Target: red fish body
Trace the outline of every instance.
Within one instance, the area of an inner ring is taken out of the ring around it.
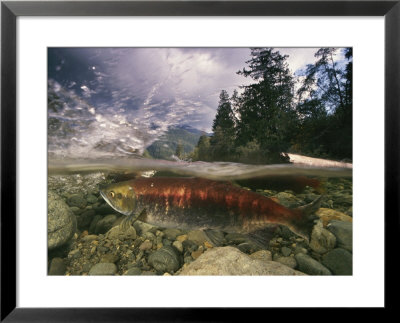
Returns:
[[[178,227],[184,229],[216,229],[236,232],[247,233],[264,228],[269,224],[273,223],[286,225],[297,234],[308,238],[312,228],[314,218],[304,209],[289,209],[260,194],[237,187],[230,183],[199,178],[182,178],[159,177],[155,178],[139,178],[128,181],[110,185],[105,189],[101,190],[101,194],[110,205],[119,212],[128,215],[142,213],[139,220],[162,227]]]

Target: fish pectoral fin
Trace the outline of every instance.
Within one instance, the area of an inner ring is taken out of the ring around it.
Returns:
[[[135,217],[132,223],[132,224],[138,220],[144,222],[146,222],[147,214],[146,209],[143,209],[140,213],[140,214]],[[131,215],[133,218],[133,213]]]
[[[246,234],[247,237],[254,243],[259,247],[262,249],[267,249],[269,246],[269,242],[270,242],[279,226],[280,225],[274,224],[273,224],[264,228],[253,231]]]

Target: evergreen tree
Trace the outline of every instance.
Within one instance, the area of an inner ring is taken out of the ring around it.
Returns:
[[[204,134],[205,135],[200,136],[197,146],[196,146],[191,159],[196,160],[207,161],[211,161],[212,159],[210,155],[210,137]]]
[[[301,130],[298,135],[297,142],[303,152],[312,153],[321,156],[321,153],[332,158],[352,158],[352,48],[346,48],[344,52],[347,60],[347,65],[339,64],[334,58],[337,54],[338,48],[320,48],[315,55],[317,59],[316,63],[308,65],[306,70],[305,77],[298,91],[299,98],[297,109],[301,122]]]
[[[183,146],[181,142],[182,141],[178,141],[178,142],[175,152],[175,156],[176,156],[180,159],[182,159],[183,155]]]
[[[252,58],[248,61],[249,69],[244,69],[237,73],[251,78],[258,82],[244,87],[244,91],[238,111],[240,115],[237,127],[237,146],[244,146],[249,142],[256,142],[267,159],[271,159],[271,161],[279,161],[281,152],[286,151],[291,144],[293,129],[296,125],[296,115],[293,107],[294,85],[294,81],[289,69],[286,61],[287,55],[282,55],[277,51],[272,48],[253,48],[251,51]]]
[[[214,118],[212,129],[214,134],[210,139],[210,147],[214,160],[220,160],[220,161],[232,159],[232,153],[234,149],[235,133],[235,117],[232,108],[228,93],[223,89],[220,94],[220,98],[218,107],[215,119]]]

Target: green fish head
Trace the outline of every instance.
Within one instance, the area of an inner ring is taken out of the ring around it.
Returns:
[[[100,194],[104,199],[112,208],[118,212],[129,216],[134,212],[136,203],[136,198],[135,193],[133,189],[128,182],[123,182],[121,183],[117,183],[104,187],[100,189]]]

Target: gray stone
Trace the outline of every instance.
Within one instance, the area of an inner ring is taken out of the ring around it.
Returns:
[[[118,255],[112,254],[106,254],[102,256],[100,260],[101,263],[116,263],[119,259]]]
[[[89,272],[89,275],[115,275],[117,272],[117,266],[113,263],[98,263],[91,268]]]
[[[207,237],[207,240],[214,246],[222,246],[225,242],[225,236],[223,232],[218,230],[213,230],[209,229],[204,231]]]
[[[182,243],[184,249],[189,251],[190,252],[197,250],[198,246],[196,243],[190,240],[184,240]]]
[[[98,221],[102,219],[102,216],[98,215],[95,215],[91,221],[89,228],[89,230],[87,230],[91,233],[94,233],[96,229],[96,224],[97,226]]]
[[[70,207],[70,209],[73,213],[77,215],[81,214],[84,210],[81,209],[77,207],[73,206],[74,207]]]
[[[142,273],[141,269],[137,267],[133,267],[129,269],[123,274],[126,275],[141,275]]]
[[[281,192],[275,195],[275,197],[279,200],[279,204],[280,204],[288,208],[293,208],[301,206],[303,203],[301,200],[294,195],[290,193],[285,192]]]
[[[329,269],[311,257],[305,254],[299,253],[295,255],[295,256],[298,266],[298,270],[307,274],[312,275],[332,275],[332,274]]]
[[[265,261],[272,261],[272,253],[268,250],[260,250],[251,254],[250,257],[254,259]]]
[[[307,249],[301,246],[297,245],[295,248],[294,253],[295,255],[301,253],[307,254],[308,253]]]
[[[169,246],[164,246],[151,254],[148,259],[148,263],[156,270],[163,273],[166,272],[172,273],[179,269],[181,264],[181,260],[178,252],[175,247]]]
[[[95,211],[91,209],[84,211],[78,215],[77,216],[77,223],[78,227],[80,230],[84,230],[88,228],[95,215]]]
[[[152,232],[146,232],[143,234],[143,238],[147,239],[151,241],[153,241],[157,238],[156,237]]]
[[[92,204],[96,203],[98,199],[97,198],[97,197],[92,194],[89,194],[87,197],[87,202],[91,204]]]
[[[63,259],[56,257],[58,258],[53,258],[50,265],[49,272],[48,274],[51,275],[65,275],[66,269],[66,265]]]
[[[106,238],[111,240],[115,240],[117,239],[122,241],[125,240],[132,240],[136,239],[137,236],[135,228],[132,226],[130,226],[125,230],[119,226],[113,226],[106,234]]]
[[[88,235],[84,236],[81,240],[83,241],[81,242],[91,242],[95,240],[97,240],[100,238],[96,235]]]
[[[174,241],[172,245],[180,252],[182,253],[183,251],[183,247],[182,242],[178,241]]]
[[[148,240],[146,240],[139,246],[139,250],[144,250],[142,251],[151,250],[152,248],[152,242]]]
[[[282,247],[281,250],[282,255],[285,257],[289,256],[290,255],[292,250],[290,248],[286,247]]]
[[[97,234],[101,233],[105,233],[112,228],[113,224],[116,220],[117,219],[117,215],[113,214],[110,214],[101,219],[97,222],[96,227],[94,232]]]
[[[83,194],[72,194],[67,200],[67,204],[70,206],[74,206],[82,209],[86,207],[87,203],[86,199],[81,195]]]
[[[326,229],[322,227],[322,223],[319,223],[313,227],[313,230],[311,234],[311,240],[309,246],[311,249],[317,253],[322,254],[327,252],[335,247],[336,241],[336,237],[331,232]]]
[[[331,223],[326,228],[336,236],[337,243],[337,247],[345,249],[351,252],[352,252],[352,223],[350,222],[338,221],[331,221]]]
[[[293,257],[287,256],[285,257],[277,257],[275,261],[276,261],[285,265],[291,268],[295,269],[297,265],[297,262],[295,258]]]
[[[76,259],[80,258],[82,254],[80,250],[79,249],[75,249],[71,251],[70,251],[68,255],[69,258]]]
[[[92,268],[92,264],[90,263],[84,263],[82,266],[82,271],[87,273],[88,271],[89,273],[91,266]]]
[[[188,239],[189,240],[193,241],[199,245],[202,245],[206,240],[207,242],[207,237],[205,233],[201,230],[192,230],[194,231],[190,231],[187,233]]]
[[[164,231],[164,236],[170,240],[175,240],[178,235],[182,234],[182,231],[178,229],[174,228],[166,228]]]
[[[48,224],[47,228],[48,232],[48,249],[50,250],[56,248],[65,244],[72,238],[76,230],[77,225],[76,221],[76,217],[62,198],[52,191],[50,189],[48,192]]]
[[[332,250],[325,255],[324,255],[322,259],[322,263],[328,268],[336,275],[352,275],[352,254],[346,250],[341,248],[337,248]]]
[[[229,246],[225,247],[210,248],[197,259],[189,264],[181,271],[180,275],[304,275],[304,274],[280,263],[272,261],[265,261],[253,258],[241,252],[236,248]]]

